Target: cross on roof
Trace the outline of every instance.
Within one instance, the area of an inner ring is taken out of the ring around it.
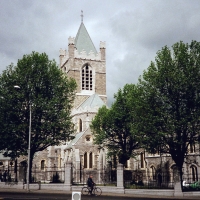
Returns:
[[[83,11],[81,9],[81,22],[83,22],[83,16],[84,18],[83,14]]]

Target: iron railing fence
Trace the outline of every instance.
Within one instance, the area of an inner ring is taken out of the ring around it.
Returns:
[[[84,169],[73,169],[72,167],[72,184],[75,185],[86,185],[89,177],[91,175],[93,176],[93,180],[96,184],[101,185],[111,185],[116,186],[117,179],[116,170],[102,170]]]
[[[45,183],[62,183],[64,182],[65,174],[65,166],[59,167],[58,168],[55,164],[53,167],[49,167],[43,166],[44,167],[34,165],[32,168],[32,177],[30,181],[32,183],[44,182]],[[25,165],[16,165],[18,166],[0,167],[1,173],[2,174],[0,177],[1,182],[16,182],[21,181],[25,183],[26,183],[27,170],[27,166]]]
[[[64,183],[65,175],[65,166],[59,167],[58,168],[55,164],[53,167],[46,167],[46,166],[42,168],[35,165],[32,169],[32,182],[37,182],[52,183]]]
[[[125,188],[130,189],[172,189],[174,188],[174,184],[175,183],[171,182],[163,183],[165,182],[159,183],[155,180],[154,181],[150,180],[149,182],[148,180],[146,181],[137,182],[131,181],[125,181],[124,184]]]
[[[142,189],[173,189],[174,187],[173,176],[168,173],[157,173],[149,175],[145,172],[137,170],[124,170],[124,184],[125,188]]]
[[[174,185],[174,179],[173,174],[167,173],[159,173],[149,174],[144,171],[134,170],[124,170],[124,184],[125,188],[133,188],[140,189],[138,188],[157,189],[173,189]],[[100,170],[92,169],[77,169],[72,165],[72,184],[77,185],[83,185],[87,184],[87,181],[90,174],[92,174],[94,182],[100,185],[105,185],[117,186],[117,169],[104,169]],[[65,165],[61,167],[56,166],[50,167],[42,166],[44,167],[34,165],[32,168],[32,177],[31,182],[34,183],[42,182],[47,183],[63,183],[65,180]],[[11,182],[24,181],[22,182],[26,183],[27,168],[26,165],[19,165],[15,166],[11,165],[9,166],[0,166],[1,173],[0,177],[0,181]],[[187,174],[183,173],[183,191],[200,191],[200,174],[195,173],[191,174]],[[6,176],[4,173],[6,170]]]
[[[16,175],[17,167],[13,166],[15,165],[3,166],[4,165],[0,166],[0,181],[3,182],[13,182],[17,180],[17,177],[14,175]]]

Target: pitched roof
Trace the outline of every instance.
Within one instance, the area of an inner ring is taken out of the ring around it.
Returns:
[[[95,55],[96,53],[97,55],[97,51],[87,31],[84,24],[82,22],[79,28],[78,32],[75,39],[75,45],[79,53],[84,50],[85,50],[88,55],[90,51],[93,51]]]
[[[92,95],[82,103],[79,107],[79,108],[83,108],[84,109],[86,107],[94,108],[95,107],[99,107],[99,108],[103,106],[104,104],[105,106],[105,104],[101,98],[100,98],[98,94],[94,94]]]
[[[74,139],[69,143],[65,149],[69,149],[72,148],[73,145],[76,144],[76,143],[81,137],[84,133],[85,132],[80,132],[76,134]]]

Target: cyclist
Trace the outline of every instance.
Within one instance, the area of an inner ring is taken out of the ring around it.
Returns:
[[[92,179],[93,176],[91,174],[88,179],[87,184],[90,189],[90,193],[92,196],[92,192],[95,184]]]

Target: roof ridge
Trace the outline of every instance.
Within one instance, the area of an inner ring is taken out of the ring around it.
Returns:
[[[105,103],[100,97],[97,93],[95,93],[91,95],[90,94],[89,98],[88,98],[76,109],[87,107],[93,108],[97,106],[98,107],[103,107],[101,106],[105,105]]]
[[[96,94],[94,93],[95,94],[91,95],[91,99],[92,97],[90,104],[91,107],[92,103],[94,100]]]
[[[78,140],[80,139],[87,129],[84,131],[83,131],[76,133],[75,138],[74,136],[74,140],[73,138],[66,147],[65,149],[68,149],[77,143]]]
[[[84,25],[82,21],[81,24],[81,25],[80,25],[77,33],[75,39],[74,43],[75,43],[76,46],[78,36],[80,33],[81,26],[83,24]]]
[[[91,96],[89,96],[76,108],[79,109],[84,102],[88,100]]]
[[[88,128],[84,131],[82,131],[78,133],[82,133],[77,139],[73,145],[75,145],[78,141],[88,129]]]

